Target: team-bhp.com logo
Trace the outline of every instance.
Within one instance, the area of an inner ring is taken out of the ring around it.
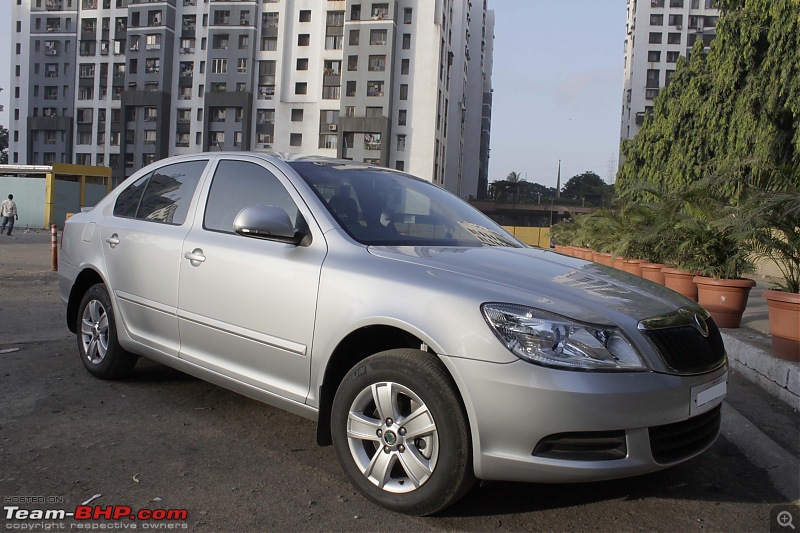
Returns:
[[[101,521],[121,522],[125,529],[162,529],[168,524],[172,525],[168,529],[185,528],[188,515],[188,509],[145,509],[135,510],[129,506],[117,505],[102,506],[98,505],[78,505],[73,512],[62,509],[24,509],[17,505],[5,505],[3,508],[6,521],[6,529],[42,529],[25,527],[25,522],[36,521],[50,522],[52,526],[46,529],[96,529],[96,522]],[[62,522],[69,519],[76,521],[68,524]]]

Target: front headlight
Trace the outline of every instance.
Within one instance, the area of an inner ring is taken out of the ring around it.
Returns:
[[[512,353],[525,360],[552,367],[585,370],[647,370],[642,359],[624,335],[615,327],[585,324],[538,309],[513,304],[487,303],[482,306],[484,317],[495,334]]]

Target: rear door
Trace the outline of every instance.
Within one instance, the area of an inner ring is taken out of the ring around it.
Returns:
[[[181,257],[178,311],[182,358],[240,381],[302,403],[309,392],[310,356],[320,271],[327,249],[323,236],[296,190],[279,170],[261,159],[240,156],[235,159],[219,158],[210,182],[201,193],[208,200],[197,213],[191,229],[185,240]],[[285,210],[293,222],[304,216],[314,237],[309,246],[298,246],[237,235],[233,230],[234,217],[244,208],[255,204],[274,205]]]
[[[149,347],[177,356],[179,349],[177,317],[178,281],[182,243],[189,229],[196,203],[196,194],[199,183],[209,159],[197,159],[166,165],[140,178],[121,192],[116,201],[112,215],[104,220],[102,230],[102,242],[108,280],[117,302],[117,307],[124,326],[133,339]]]

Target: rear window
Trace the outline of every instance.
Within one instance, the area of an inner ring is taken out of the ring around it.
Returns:
[[[115,216],[128,217],[180,226],[185,222],[190,203],[208,160],[182,162],[165,166],[136,181],[119,194],[113,211]]]

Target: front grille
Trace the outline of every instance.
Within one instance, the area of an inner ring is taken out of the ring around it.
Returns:
[[[597,461],[623,459],[627,456],[626,440],[624,431],[606,431],[602,432],[575,432],[555,434],[544,438],[538,443],[533,451],[534,456],[554,459],[580,461]]]
[[[655,461],[661,464],[673,463],[690,457],[700,452],[713,443],[719,433],[721,416],[721,405],[707,412],[684,421],[660,426],[648,428],[652,454]]]
[[[721,365],[725,359],[725,348],[718,328],[712,318],[707,318],[706,323],[709,333],[708,337],[704,337],[693,325],[685,325],[662,329],[644,330],[645,335],[654,345],[669,368],[677,373],[686,374],[693,374],[707,372]]]

